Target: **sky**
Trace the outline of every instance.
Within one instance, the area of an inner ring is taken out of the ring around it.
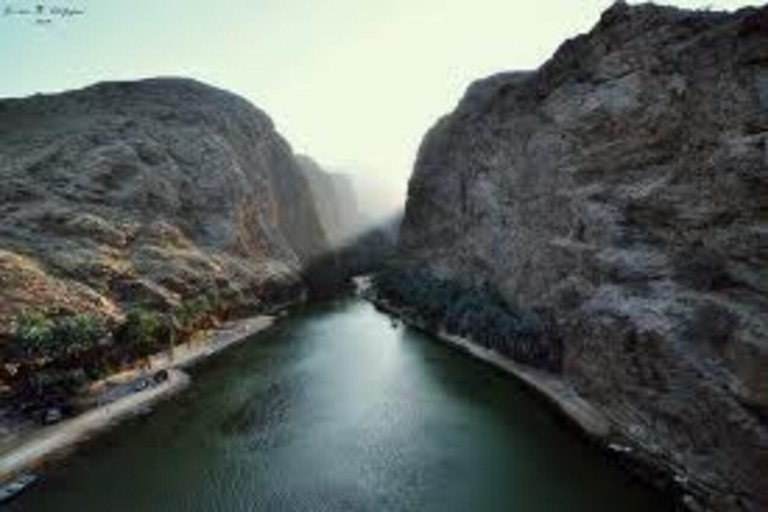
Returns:
[[[240,94],[267,112],[297,152],[308,154],[330,171],[352,173],[362,190],[362,206],[377,210],[393,209],[403,204],[407,182],[422,137],[438,118],[452,110],[471,81],[502,71],[532,69],[542,64],[564,40],[589,30],[612,0],[102,0],[0,0],[0,97],[17,97],[83,87],[103,80],[127,80],[158,76],[187,76]],[[732,9],[762,3],[724,0],[671,0],[674,5],[696,8]],[[44,15],[51,23],[35,23],[36,16],[20,15],[18,10],[33,9],[39,4],[47,14],[55,6],[83,11],[70,17]]]

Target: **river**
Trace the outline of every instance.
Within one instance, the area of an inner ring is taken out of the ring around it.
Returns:
[[[176,399],[158,406],[152,414],[130,421],[90,443],[47,471],[43,480],[3,510],[44,512],[129,511],[472,511],[654,511],[671,509],[667,501],[612,465],[598,450],[587,444],[513,378],[402,325],[395,327],[389,318],[361,300],[349,299],[300,309],[274,327],[192,369],[193,385]]]

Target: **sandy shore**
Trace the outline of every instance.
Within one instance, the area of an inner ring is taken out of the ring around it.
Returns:
[[[513,375],[538,392],[562,413],[588,434],[594,437],[605,438],[610,432],[610,426],[608,421],[601,413],[585,400],[570,386],[561,379],[553,375],[524,366],[491,350],[480,346],[464,338],[441,332],[436,334],[441,339],[467,352],[473,356],[504,370]]]
[[[140,391],[131,392],[93,408],[77,416],[53,425],[37,428],[25,435],[24,439],[7,447],[0,455],[0,482],[6,481],[18,474],[36,468],[51,456],[62,452],[125,419],[144,412],[154,404],[175,394],[189,385],[190,377],[180,368],[186,368],[201,360],[225,349],[271,326],[276,319],[267,315],[224,324],[221,328],[207,334],[203,339],[175,347],[171,358],[167,352],[150,357],[150,368],[122,373],[106,379],[97,386],[105,387],[128,383],[160,370],[168,370],[168,379],[161,383],[150,386]]]
[[[75,417],[51,426],[41,428],[35,432],[31,438],[21,445],[0,456],[0,481],[4,481],[19,473],[34,467],[52,454],[70,447],[94,434],[138,413],[160,400],[176,393],[188,385],[189,377],[183,372],[176,370],[170,370],[168,379],[162,383],[142,391],[134,393],[104,406],[98,407]]]
[[[171,368],[186,368],[207,357],[223,350],[234,344],[242,341],[248,337],[269,327],[273,324],[276,318],[272,316],[261,316],[227,323],[214,331],[209,332],[201,341],[195,341],[174,347],[172,359],[166,351],[151,357],[150,362],[153,371]]]

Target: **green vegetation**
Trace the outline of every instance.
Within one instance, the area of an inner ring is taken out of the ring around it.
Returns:
[[[343,246],[323,256],[314,259],[303,271],[302,279],[307,286],[310,298],[315,299],[328,299],[338,295],[350,293],[354,290],[353,277],[380,271],[395,253],[395,243],[392,235],[383,228],[376,228],[360,235]]]
[[[392,303],[403,308],[422,321],[432,330],[442,329],[449,333],[469,338],[486,348],[490,348],[519,362],[553,370],[559,370],[561,350],[559,344],[545,338],[539,318],[534,314],[511,307],[489,287],[473,288],[463,286],[453,281],[437,278],[425,270],[413,268],[389,268],[375,275],[374,285],[378,293]]]
[[[95,315],[85,313],[61,318],[55,324],[53,331],[53,337],[57,339],[59,344],[65,346],[67,351],[80,350],[88,350],[94,346],[107,335],[107,329],[102,319]]]
[[[177,314],[177,318],[182,329],[186,331],[192,330],[203,327],[203,323],[207,321],[215,311],[215,305],[216,301],[210,299],[205,295],[200,295],[184,302],[180,310]]]
[[[32,357],[45,351],[53,344],[53,332],[54,322],[43,314],[38,312],[33,312],[21,315],[15,320],[12,338],[13,348],[19,351],[26,357]]]
[[[11,372],[5,371],[1,379],[11,388],[10,402],[22,409],[35,411],[53,406],[69,410],[71,399],[89,383],[146,357],[168,346],[174,339],[173,317],[140,307],[133,307],[128,313],[124,322],[111,332],[101,317],[86,313],[82,314],[51,316],[38,311],[21,315],[16,319],[8,348],[2,358],[16,369]]]
[[[13,391],[11,399],[25,408],[66,407],[70,397],[90,381],[103,375],[107,368],[105,349],[101,342],[109,333],[101,317],[87,313],[64,316],[50,316],[38,311],[23,314],[16,319],[7,352],[3,354],[3,359],[15,366],[15,371],[3,374],[3,381],[10,385]]]
[[[16,320],[12,339],[14,348],[19,352],[18,356],[24,358],[59,357],[65,353],[89,349],[107,334],[103,321],[98,317],[89,313],[51,318],[39,312],[33,312],[22,315]]]
[[[138,306],[131,309],[127,314],[125,322],[114,332],[115,344],[132,358],[145,358],[169,345],[173,340],[175,330],[172,317]]]
[[[121,369],[146,361],[148,357],[185,340],[197,330],[213,327],[217,319],[229,313],[230,307],[226,296],[200,294],[187,299],[176,312],[164,313],[143,305],[135,304],[127,313],[124,321],[118,324],[107,324],[103,318],[93,314],[55,315],[42,311],[29,312],[16,317],[9,339],[0,346],[0,383],[8,390],[10,403],[23,410],[38,411],[50,407],[68,408],[73,397],[89,383]]]
[[[85,359],[94,364],[91,352],[96,352],[109,366],[120,365],[132,360],[140,359],[165,348],[197,330],[211,326],[219,308],[218,301],[205,295],[198,295],[185,302],[175,315],[161,313],[140,305],[133,306],[128,312],[123,323],[110,330],[102,318],[88,313],[72,315],[51,316],[39,311],[23,314],[16,319],[9,344],[10,350],[4,355],[5,360],[16,363],[41,365],[45,360],[57,360],[57,364],[71,365],[73,359]]]

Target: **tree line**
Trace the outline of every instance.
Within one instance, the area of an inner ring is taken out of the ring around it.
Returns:
[[[509,305],[491,286],[469,287],[452,280],[438,278],[424,268],[390,266],[374,276],[373,284],[377,294],[413,315],[433,331],[443,330],[448,333],[468,338],[482,346],[496,351],[520,363],[555,371],[560,371],[561,344],[547,332],[540,317],[534,313]]]

